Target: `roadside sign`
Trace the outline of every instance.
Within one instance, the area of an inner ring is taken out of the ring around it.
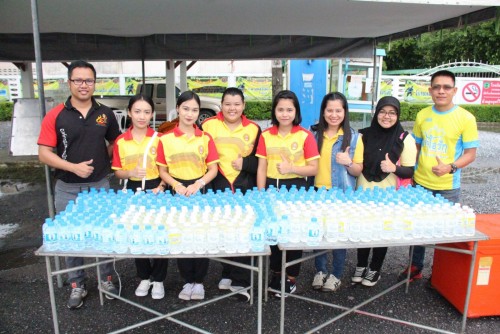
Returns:
[[[484,81],[483,86],[483,92],[482,97],[481,104],[500,104],[500,82],[496,81]]]
[[[463,87],[462,92],[462,96],[464,100],[470,103],[478,100],[481,94],[481,90],[479,85],[473,82],[469,83],[468,83]]]

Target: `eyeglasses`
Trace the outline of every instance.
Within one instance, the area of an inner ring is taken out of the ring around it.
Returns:
[[[440,91],[442,89],[446,92],[450,92],[454,87],[455,86],[445,85],[434,85],[430,88],[434,91]]]
[[[379,115],[384,116],[389,116],[390,118],[397,117],[397,113],[392,111],[389,111],[389,112],[381,110],[379,113]]]
[[[80,79],[69,79],[69,81],[73,82],[74,85],[80,86],[85,82],[86,85],[89,86],[93,86],[95,82],[95,80],[93,79],[84,79],[86,80]]]

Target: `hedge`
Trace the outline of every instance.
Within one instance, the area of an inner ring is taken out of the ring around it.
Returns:
[[[0,121],[9,121],[12,119],[13,109],[13,103],[11,102],[0,102]]]
[[[476,118],[477,122],[500,122],[500,105],[462,105],[462,107],[471,112]],[[250,119],[257,120],[267,120],[271,118],[270,111],[271,111],[272,101],[246,101],[245,115]],[[420,104],[401,102],[401,121],[414,121],[419,110],[420,110],[428,106],[430,104]],[[8,121],[12,119],[13,102],[0,102],[0,121]],[[350,120],[357,120],[363,118],[362,114],[352,113]]]
[[[476,118],[477,122],[500,122],[500,105],[460,105],[464,108],[472,113]],[[260,120],[271,119],[270,113],[272,102],[270,101],[247,101],[246,104],[245,113],[249,119]],[[420,104],[401,102],[401,114],[400,121],[414,121],[418,112],[430,104]],[[350,118],[352,120],[363,120],[363,114],[359,113],[351,113]]]

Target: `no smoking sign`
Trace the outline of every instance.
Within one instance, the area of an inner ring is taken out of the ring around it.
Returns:
[[[470,102],[474,102],[479,99],[481,91],[481,89],[479,85],[475,83],[468,83],[463,87],[462,92],[462,96],[465,101]]]

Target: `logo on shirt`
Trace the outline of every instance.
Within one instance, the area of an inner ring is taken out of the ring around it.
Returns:
[[[156,151],[156,147],[151,147],[150,150],[150,154],[152,155],[156,155],[157,149]]]
[[[298,146],[298,143],[297,142],[293,142],[291,145],[291,150],[293,151],[297,150]]]
[[[204,154],[204,149],[203,145],[200,145],[198,148],[199,154],[202,155]]]
[[[100,126],[106,126],[107,122],[107,116],[104,114],[99,115],[96,119],[96,124]]]
[[[448,146],[445,141],[445,131],[435,126],[435,127],[423,132],[423,140],[422,145],[425,150],[425,155],[432,157],[438,156],[445,159],[448,158]]]
[[[248,134],[244,134],[243,139],[245,141],[249,141],[250,139],[250,138]]]

